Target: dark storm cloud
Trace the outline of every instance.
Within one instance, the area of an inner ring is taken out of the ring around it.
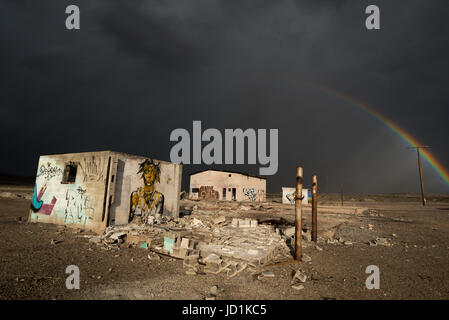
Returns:
[[[311,83],[320,83],[362,101],[393,120],[425,144],[431,144],[437,157],[449,167],[447,116],[449,74],[448,49],[449,28],[446,23],[449,8],[444,1],[376,1],[381,10],[381,31],[365,30],[365,11],[368,1],[297,1],[203,0],[181,1],[76,1],[81,10],[81,31],[67,31],[64,27],[66,1],[18,1],[0,0],[0,71],[1,171],[24,175],[34,175],[38,154],[111,149],[169,160],[169,132],[178,127],[191,128],[193,120],[203,120],[203,128],[279,128],[279,170],[277,175],[269,178],[269,192],[278,192],[281,186],[293,185],[292,175],[298,162],[304,166],[306,177],[318,173],[322,190],[338,191],[343,183],[347,191],[374,192],[417,191],[415,154],[406,148],[405,143],[372,117],[344,101],[314,88]],[[425,166],[426,189],[433,192],[447,192],[448,188],[429,167]],[[223,166],[228,169],[257,172],[258,166]],[[184,188],[188,182],[188,173],[205,167],[185,165]]]
[[[194,68],[207,63],[215,51],[218,39],[210,37],[215,26],[207,21],[202,21],[194,17],[188,18],[182,18],[171,12],[165,13],[152,6],[147,6],[148,2],[138,1],[119,1],[101,13],[99,21],[105,32],[114,35],[117,40],[119,49],[125,50],[131,54],[150,60],[153,66],[174,69]]]

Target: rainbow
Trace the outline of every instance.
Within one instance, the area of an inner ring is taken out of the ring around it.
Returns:
[[[318,89],[332,96],[340,98],[345,101],[357,107],[363,111],[367,113],[376,119],[388,128],[397,135],[403,140],[411,147],[418,146],[422,146],[422,144],[410,134],[401,128],[396,124],[386,117],[377,112],[363,103],[354,98],[345,95],[322,85],[310,83],[307,85],[313,88]],[[449,172],[437,159],[428,149],[420,149],[420,153],[426,161],[432,168],[442,179],[449,187]]]

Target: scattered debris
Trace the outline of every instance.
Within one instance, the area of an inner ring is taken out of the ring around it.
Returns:
[[[311,257],[304,253],[303,252],[301,261],[304,262],[310,262],[312,260]]]
[[[148,255],[148,259],[151,260],[161,260],[161,259],[160,255],[159,255],[155,253],[151,253],[149,254]]]
[[[210,292],[213,296],[217,296],[218,292],[218,287],[219,286],[215,285],[211,287]]]
[[[264,271],[258,275],[257,278],[259,280],[261,280],[265,278],[274,278],[275,276],[273,272],[269,271]]]
[[[303,285],[299,283],[293,285],[290,287],[296,290],[302,290],[304,289],[304,285]]]
[[[305,283],[307,280],[307,275],[300,270],[297,270],[294,275],[292,281],[293,282],[295,282],[297,280],[301,282],[301,283]]]

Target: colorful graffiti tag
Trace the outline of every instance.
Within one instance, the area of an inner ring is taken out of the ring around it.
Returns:
[[[50,204],[46,204],[41,200],[47,188],[47,187],[46,183],[40,190],[39,194],[37,194],[37,187],[35,184],[34,191],[32,201],[31,208],[34,212],[41,213],[46,215],[50,215],[57,201],[56,197],[53,196],[52,200]]]
[[[141,216],[142,222],[146,224],[150,215],[154,215],[158,220],[163,213],[164,201],[164,195],[156,190],[156,183],[160,182],[160,163],[155,163],[152,159],[148,159],[140,163],[137,174],[142,173],[141,177],[144,185],[131,193],[131,198],[129,222],[133,219],[135,215]]]

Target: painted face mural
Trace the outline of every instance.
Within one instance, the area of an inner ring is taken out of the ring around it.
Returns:
[[[164,195],[156,190],[156,183],[160,181],[160,164],[156,163],[152,159],[148,159],[139,164],[139,169],[137,173],[141,173],[142,180],[144,185],[131,193],[131,200],[129,221],[131,221],[135,215],[141,216],[143,223],[147,223],[150,215],[155,216],[156,220],[159,220],[163,212],[164,200]]]

